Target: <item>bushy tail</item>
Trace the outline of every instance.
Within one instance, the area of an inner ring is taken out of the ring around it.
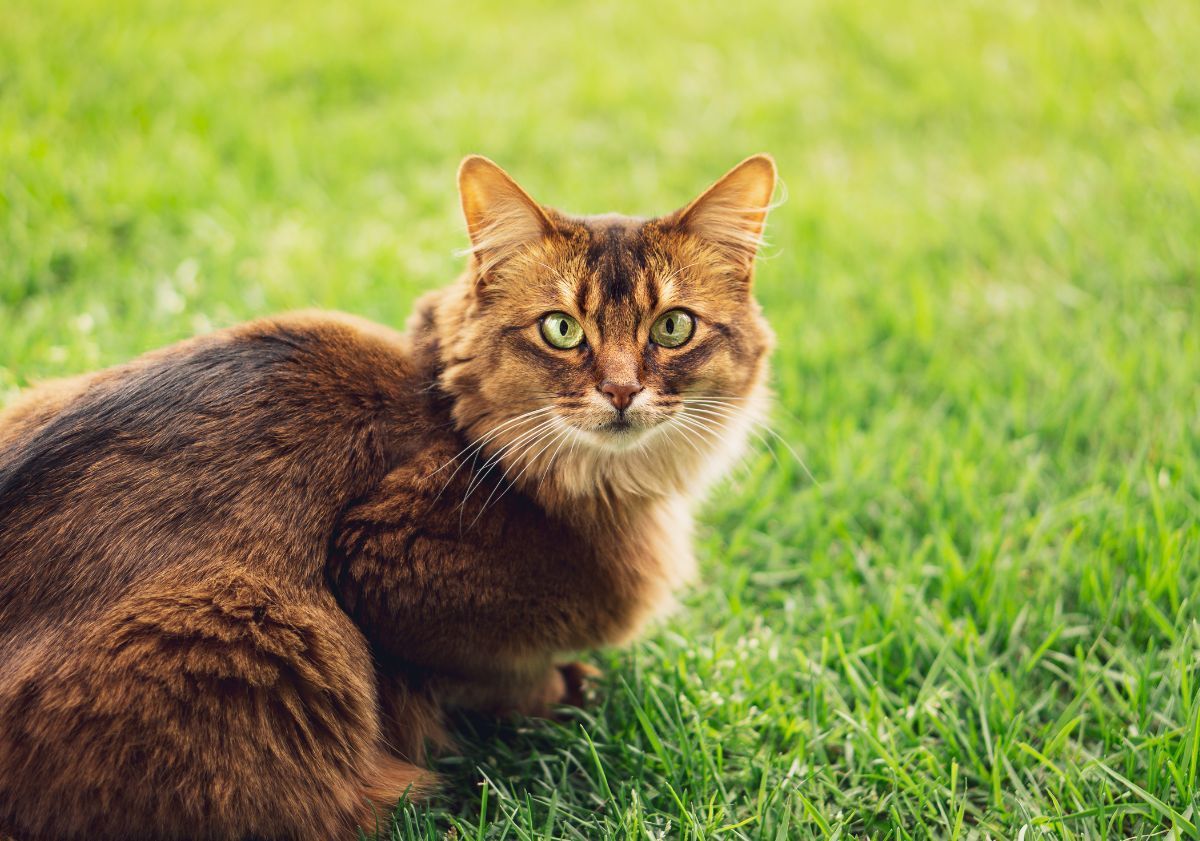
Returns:
[[[363,785],[363,804],[355,819],[355,829],[360,829],[370,837],[376,834],[387,838],[392,812],[401,801],[417,802],[425,799],[436,791],[438,784],[437,774],[387,754],[381,750]]]

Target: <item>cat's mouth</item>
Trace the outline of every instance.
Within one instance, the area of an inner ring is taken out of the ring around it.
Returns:
[[[595,445],[605,449],[624,451],[644,444],[648,437],[660,431],[663,426],[663,419],[642,413],[635,414],[621,413],[582,429]]]
[[[598,430],[606,433],[621,434],[632,432],[638,429],[629,418],[622,415],[601,425]]]
[[[641,446],[653,432],[655,428],[637,424],[627,419],[616,419],[602,424],[591,429],[588,436],[597,448],[613,452],[624,452]]]
[[[648,403],[634,405],[626,410],[617,410],[610,406],[592,406],[590,411],[574,413],[562,417],[566,423],[582,434],[584,440],[598,449],[616,451],[622,451],[642,446],[667,428],[670,413]]]

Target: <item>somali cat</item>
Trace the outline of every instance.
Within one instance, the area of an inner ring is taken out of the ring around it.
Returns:
[[[656,219],[569,216],[536,204],[504,171],[482,157],[467,157],[458,173],[461,200],[473,246],[461,281],[420,300],[405,335],[346,315],[311,313],[265,319],[186,341],[115,368],[34,389],[0,416],[0,830],[19,839],[332,839],[373,827],[399,799],[429,794],[435,779],[422,766],[427,749],[446,746],[445,709],[542,716],[559,704],[579,703],[593,670],[562,655],[629,640],[692,572],[691,510],[703,488],[729,464],[764,406],[770,333],[750,292],[753,266],[776,176],[769,156],[746,159],[681,211]]]

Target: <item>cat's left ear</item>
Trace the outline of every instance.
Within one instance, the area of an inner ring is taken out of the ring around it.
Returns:
[[[480,279],[484,278],[490,269],[507,259],[523,246],[536,241],[551,232],[552,225],[544,210],[500,167],[485,157],[473,155],[463,159],[458,172],[458,186],[463,210]]]
[[[717,247],[737,269],[749,272],[763,239],[763,231],[776,183],[776,167],[772,157],[766,154],[759,154],[748,158],[729,171],[692,202],[670,218],[676,225]]]

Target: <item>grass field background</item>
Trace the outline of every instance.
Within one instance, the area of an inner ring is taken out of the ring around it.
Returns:
[[[448,794],[428,806],[401,808],[389,830],[395,838],[1196,838],[1200,809],[1200,4],[1193,2],[889,2],[534,4],[11,0],[0,5],[0,402],[33,381],[119,362],[166,342],[270,312],[315,304],[401,325],[415,296],[456,276],[465,242],[452,180],[460,156],[481,151],[508,168],[543,202],[579,212],[661,213],[678,206],[747,153],[771,151],[786,183],[786,201],[773,213],[757,291],[778,334],[775,426],[808,467],[769,436],[705,508],[699,548],[704,576],[672,621],[630,649],[595,655],[607,673],[598,707],[562,723],[467,730],[462,755],[441,761]]]

